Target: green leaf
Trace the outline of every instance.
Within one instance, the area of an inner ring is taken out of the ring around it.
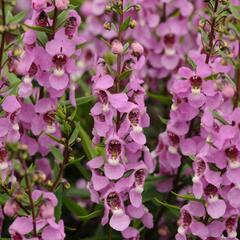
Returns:
[[[76,123],[76,127],[78,124],[79,132],[79,136],[81,139],[82,146],[84,150],[84,152],[85,152],[88,159],[90,160],[97,156],[96,150],[95,149],[92,144],[92,142],[89,136],[82,126],[81,127],[80,123]]]
[[[131,170],[127,170],[124,174],[123,177],[127,178],[128,177],[132,174],[134,170],[133,169],[129,169]]]
[[[56,159],[62,161],[63,161],[64,157],[63,159],[63,155],[59,149],[53,146],[50,147],[52,153],[55,158]]]
[[[82,216],[88,215],[88,211],[83,207],[82,207],[74,201],[66,197],[63,197],[63,203],[66,208],[71,212],[72,212],[72,214],[79,217]]]
[[[37,34],[37,38],[41,45],[44,46],[46,46],[44,45],[48,42],[48,38],[46,33],[44,32],[42,32],[38,31]]]
[[[76,102],[77,106],[85,104],[89,102],[91,102],[95,100],[95,97],[93,96],[83,96],[85,97],[76,98]],[[69,100],[61,102],[63,103],[64,105],[65,103],[67,108],[72,107],[74,108],[74,105],[73,107]]]
[[[70,4],[76,6],[74,7],[79,7],[83,4],[84,0],[70,0]]]
[[[77,163],[82,160],[85,156],[84,155],[79,158],[71,160],[65,165],[66,167],[70,165],[72,165],[76,163]]]
[[[178,194],[172,191],[170,192],[175,195],[177,197],[185,200],[192,201],[196,201],[204,203],[204,200],[202,199],[197,199],[192,195],[182,194]]]
[[[61,139],[58,138],[51,134],[47,133],[45,133],[48,137],[57,142],[61,144],[63,143]]]
[[[216,111],[212,111],[212,113],[215,119],[216,119],[221,123],[224,125],[229,125],[229,123]]]
[[[236,19],[240,20],[240,6],[232,5],[231,3],[230,8],[230,9],[233,15]]]
[[[74,143],[78,136],[80,130],[79,125],[80,124],[76,124],[76,126],[70,137],[69,142],[70,146],[71,145]]]
[[[131,17],[130,16],[121,24],[120,28],[120,32],[124,32],[129,26],[130,20],[131,22]]]
[[[119,77],[120,82],[121,80],[125,80],[126,79],[130,77],[128,76],[130,76],[132,72],[131,68],[130,70],[126,70],[126,71],[121,73]]]
[[[165,125],[167,125],[168,121],[168,120],[160,116],[159,117],[160,121]]]
[[[192,58],[190,58],[187,54],[186,56],[186,62],[191,66],[192,70],[195,70],[197,66],[197,65]]]
[[[154,182],[150,182],[148,185],[146,182],[144,189],[145,187],[143,194],[142,193],[143,203],[149,202],[147,201],[152,201],[152,199],[154,199],[156,197],[160,197],[163,195],[156,190],[156,185],[155,187]],[[148,189],[145,188],[149,187],[148,188]]]
[[[71,125],[66,121],[62,123],[64,124],[61,125],[61,129],[64,134],[68,136],[71,134],[72,130]]]
[[[62,204],[63,190],[63,186],[61,183],[60,185],[56,191],[56,193],[55,194],[58,200],[58,203],[56,207],[55,208],[55,216],[57,223],[60,219],[62,214]]]
[[[74,163],[76,167],[82,175],[84,178],[85,179],[88,181],[90,181],[90,179],[91,177],[89,172],[88,171],[86,167],[82,166],[82,165],[79,161]]]
[[[165,96],[154,93],[148,92],[148,95],[149,97],[159,101],[161,103],[168,106],[171,106],[172,102],[172,100],[171,96]]]
[[[66,21],[68,15],[68,11],[63,11],[57,16],[57,20],[56,27],[57,29],[61,27],[62,25],[63,27],[63,25]]]
[[[81,198],[81,199],[85,198],[83,199],[89,199],[90,195],[89,191],[85,188],[73,188],[73,187],[69,189],[64,192],[64,195],[68,197],[75,197],[77,196]]]
[[[152,182],[158,181],[165,180],[168,178],[165,176],[161,176],[155,175],[157,176],[151,176],[151,175],[147,177],[146,182],[151,182],[154,181]]]
[[[9,198],[10,197],[6,194],[0,194],[0,205],[4,205]]]
[[[173,213],[177,215],[179,215],[180,211],[180,208],[177,206],[164,202],[161,201],[157,198],[152,199],[154,200],[153,202],[158,205],[159,205],[163,206],[167,208]]]
[[[24,19],[26,15],[26,12],[24,11],[22,11],[17,14],[8,18],[7,23],[9,24],[14,23],[18,23]]]
[[[103,213],[103,209],[99,209],[97,210],[96,210],[91,213],[87,215],[81,216],[79,216],[80,220],[84,221],[88,221],[92,219],[102,215]]]
[[[107,64],[111,66],[115,63],[116,59],[116,55],[115,55],[111,52],[107,52],[103,55],[105,56],[103,57],[106,63]]]
[[[48,34],[52,34],[52,30],[48,27],[33,26],[27,25],[28,24],[23,24],[24,27],[37,31],[44,32]]]

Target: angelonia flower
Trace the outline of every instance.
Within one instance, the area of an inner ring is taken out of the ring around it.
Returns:
[[[187,159],[193,159],[193,173],[192,180],[193,184],[191,192],[196,200],[185,205],[181,209],[178,232],[175,239],[187,239],[190,234],[196,236],[201,239],[237,239],[237,226],[239,211],[238,199],[239,169],[239,147],[237,143],[238,135],[238,117],[239,107],[233,107],[231,99],[235,91],[234,87],[231,82],[226,81],[225,75],[234,77],[232,66],[226,63],[221,56],[210,55],[204,51],[204,47],[201,41],[198,41],[198,49],[190,51],[189,54],[195,65],[190,68],[185,66],[180,67],[171,85],[170,89],[173,99],[170,116],[165,132],[160,134],[158,145],[153,154],[158,157],[160,166],[160,175],[173,176],[181,173],[180,165]],[[169,191],[173,188],[174,176],[170,183],[162,191]],[[216,34],[214,42],[221,38]],[[161,191],[162,183],[157,187]],[[190,208],[190,204],[195,204],[196,206]],[[219,116],[224,117],[222,122]],[[211,79],[215,74],[215,78]]]
[[[10,74],[15,74],[18,84],[15,86],[14,95],[12,90],[1,91],[1,107],[3,112],[0,119],[0,158],[1,184],[12,187],[14,186],[12,194],[3,207],[3,212],[6,216],[14,218],[14,221],[9,228],[9,233],[12,239],[26,239],[30,236],[37,237],[31,239],[64,239],[65,237],[63,220],[56,221],[54,215],[54,210],[57,205],[57,199],[53,193],[43,190],[36,190],[33,184],[32,197],[34,204],[40,201],[39,210],[36,215],[36,233],[34,233],[33,224],[33,220],[30,212],[26,215],[22,215],[22,209],[26,205],[17,199],[21,194],[21,186],[18,186],[19,176],[14,168],[13,157],[7,150],[7,144],[18,144],[22,146],[26,149],[28,155],[34,159],[36,166],[31,180],[37,184],[48,186],[48,181],[52,181],[52,171],[48,157],[51,153],[50,146],[60,146],[53,138],[61,138],[61,132],[60,125],[57,120],[57,115],[59,100],[67,90],[70,104],[76,106],[75,90],[78,90],[75,83],[77,81],[72,76],[77,70],[77,62],[79,58],[79,51],[76,47],[84,41],[79,36],[78,28],[82,20],[76,10],[69,9],[69,1],[60,1],[32,0],[32,12],[25,21],[26,28],[22,36],[22,43],[12,48],[7,52],[8,58],[6,66]],[[50,18],[50,13],[55,11],[59,14],[62,10],[66,10],[66,19],[63,25],[56,27],[56,19]],[[34,27],[39,27],[51,29],[49,34],[41,41]],[[16,162],[21,165],[20,160],[17,156]],[[4,71],[0,74],[7,79]],[[47,135],[54,136],[51,138]]]
[[[140,43],[144,47],[139,51],[145,50],[146,63],[140,71],[140,75],[148,84],[147,86],[152,89],[158,88],[159,80],[163,78],[168,78],[170,84],[175,71],[185,58],[188,51],[196,48],[196,30],[198,19],[198,12],[203,8],[204,4],[199,3],[202,1],[174,0],[171,1],[156,0],[152,1],[133,1],[132,3],[133,7],[126,12],[126,16],[131,16],[131,21],[135,23],[132,31],[126,34],[133,39]],[[91,43],[100,33],[105,39],[112,41],[116,38],[116,33],[109,23],[109,18],[106,17],[105,8],[109,1],[103,0],[86,0],[81,8],[81,12],[86,18],[87,27],[84,31],[84,33]],[[98,41],[97,45],[90,47],[95,50],[94,53],[99,57],[101,57],[105,47],[102,43]],[[193,16],[195,21],[188,21]],[[123,5],[127,5],[127,1],[124,1]],[[133,44],[133,48],[137,48],[136,44]],[[101,25],[101,21],[106,23]],[[173,13],[178,12],[178,14]]]
[[[117,77],[108,71],[107,64],[102,57],[97,62],[96,75],[92,77],[92,93],[97,97],[97,101],[91,110],[91,114],[94,120],[93,137],[93,144],[96,146],[104,145],[104,156],[99,156],[86,163],[92,173],[92,177],[88,187],[91,194],[92,201],[97,202],[104,201],[104,215],[102,219],[103,226],[108,223],[114,229],[121,232],[124,238],[137,237],[138,233],[137,229],[131,227],[132,220],[139,219],[146,228],[152,228],[153,224],[153,219],[147,208],[143,203],[142,194],[144,190],[144,183],[149,172],[152,172],[154,167],[148,147],[146,145],[146,138],[143,131],[150,123],[149,116],[145,104],[145,90],[143,86],[144,81],[139,76],[139,72],[145,63],[144,53],[141,43],[135,42],[124,52],[122,39],[115,39],[111,44],[111,52],[117,56],[117,63],[113,67],[119,72]],[[124,73],[129,73],[127,77],[120,79]]]
[[[43,192],[39,190],[35,190],[32,194],[33,200],[38,201],[41,197],[41,201],[39,207],[39,212],[36,218],[37,233],[41,235],[41,239],[45,240],[50,239],[57,239],[61,240],[65,239],[64,226],[62,219],[57,223],[54,216],[54,209],[57,205],[57,199],[53,193],[49,192]],[[15,219],[9,228],[9,232],[11,236],[11,239],[28,239],[27,236],[32,232],[33,228],[32,221],[31,217],[24,216],[20,216]],[[10,207],[5,205],[4,212]],[[35,238],[38,239],[40,238]]]
[[[71,232],[75,230],[73,238],[100,238],[108,231],[109,239],[116,238],[136,240],[142,239],[181,240],[237,240],[239,231],[240,189],[240,127],[239,12],[240,0],[145,0],[85,0],[81,1],[59,0],[26,0],[8,1],[2,0],[0,6],[0,107],[0,199],[2,203],[0,209],[0,236],[7,234],[11,240],[61,240],[71,238]],[[90,220],[94,217],[100,217],[93,224],[97,222],[102,225],[93,230],[93,225],[82,224],[81,220]],[[159,125],[161,132],[157,132],[159,118],[163,124]],[[62,205],[65,213],[60,217]],[[79,223],[83,229],[78,229]]]

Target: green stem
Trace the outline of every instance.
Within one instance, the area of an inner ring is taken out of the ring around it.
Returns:
[[[240,61],[239,64],[236,66],[238,66],[236,70],[236,75],[237,79],[236,86],[236,92],[234,102],[234,108],[238,107],[238,103],[240,98]],[[238,54],[240,57],[240,41],[239,44],[239,54]]]
[[[63,155],[64,157],[63,162],[60,166],[60,170],[56,179],[53,184],[51,188],[51,191],[54,191],[58,186],[61,181],[61,180],[63,176],[65,167],[69,160],[70,155],[69,148],[69,139],[67,139],[65,144],[64,149]]]
[[[210,60],[210,58],[212,54],[214,43],[215,34],[215,30],[216,18],[217,18],[216,14],[218,7],[218,0],[215,0],[215,3],[213,13],[211,25],[211,29],[209,37],[209,49],[208,49],[205,61],[206,64],[208,64]]]
[[[56,25],[57,21],[58,11],[57,7],[55,6],[55,2],[54,4],[54,13],[53,17],[52,30],[52,34],[51,38],[53,39],[56,31]]]
[[[122,54],[118,54],[117,57],[117,74],[116,81],[115,85],[116,93],[119,93],[120,91],[120,81],[119,76],[121,75],[122,69]],[[123,44],[122,33],[121,29],[121,25],[122,25],[124,20],[123,7],[123,2],[122,0],[120,8],[121,10],[119,23],[118,34],[118,41]],[[120,112],[117,112],[117,116],[116,129],[118,130],[120,126],[120,121],[121,115],[120,117]]]
[[[0,72],[2,68],[3,55],[4,51],[4,47],[6,34],[5,29],[2,34],[1,40],[0,51]],[[4,0],[1,0],[1,4],[2,18],[2,22],[3,28],[6,24],[5,8],[5,5]]]
[[[17,199],[12,195],[14,194],[10,194],[12,193],[3,185],[2,186],[1,184],[0,189],[2,189],[4,193],[5,193],[17,203],[23,211],[27,214],[29,214],[29,210]]]
[[[33,227],[33,237],[37,237],[36,219],[36,215],[34,203],[32,196],[32,188],[31,181],[28,174],[28,169],[26,163],[24,159],[20,158],[20,161],[25,173],[24,175],[26,183],[26,190],[29,200],[31,211]]]

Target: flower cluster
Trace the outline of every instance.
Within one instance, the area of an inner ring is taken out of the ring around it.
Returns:
[[[138,73],[142,68],[145,63],[145,58],[143,55],[143,47],[137,42],[133,42],[126,50],[120,36],[120,39],[115,39],[111,45],[111,52],[117,56],[117,60],[116,66],[109,66],[102,57],[99,59],[96,74],[92,79],[93,84],[92,87],[93,94],[98,98],[97,102],[90,111],[94,119],[93,142],[95,146],[104,145],[105,156],[96,157],[87,164],[92,173],[92,177],[88,187],[91,192],[91,197],[94,202],[104,201],[105,212],[102,221],[103,226],[109,221],[109,225],[116,230],[121,231],[124,238],[129,238],[136,237],[138,233],[136,229],[129,226],[132,219],[140,219],[146,228],[151,228],[153,224],[152,216],[143,204],[142,195],[144,188],[144,183],[148,173],[154,170],[153,164],[149,150],[146,145],[146,138],[142,130],[149,126],[150,122],[145,105],[145,91],[142,85],[145,82],[140,78]],[[124,16],[119,16],[124,20],[125,20]],[[116,76],[112,73],[116,71]],[[112,71],[108,70],[112,67]]]
[[[83,40],[79,35],[78,28],[81,22],[79,14],[74,10],[68,10],[69,1],[61,0],[52,1],[32,0],[32,14],[30,19],[26,19],[24,23],[24,31],[22,45],[14,46],[8,53],[7,69],[1,81],[1,95],[3,99],[1,106],[3,111],[0,121],[0,135],[1,141],[0,156],[1,182],[4,192],[11,196],[4,206],[5,215],[16,218],[8,229],[12,239],[26,239],[32,235],[32,239],[46,239],[65,239],[63,220],[56,221],[54,215],[54,209],[57,205],[57,199],[53,193],[35,189],[33,182],[48,187],[48,181],[52,180],[50,163],[48,157],[52,146],[60,146],[55,140],[61,137],[61,130],[56,118],[59,99],[69,90],[69,100],[72,105],[76,106],[75,96],[77,64],[80,50],[76,48]],[[26,155],[35,160],[36,166],[34,172],[28,169],[24,158],[18,155],[14,156],[7,151],[8,144],[20,144],[26,151]],[[29,200],[21,203],[23,192],[22,187],[19,183],[22,177],[15,165],[14,158],[27,179],[29,174],[33,174],[33,181],[26,186]],[[67,14],[63,26],[59,25],[57,15],[63,9]],[[27,210],[27,201],[31,206],[32,212]],[[45,29],[39,35],[38,28]],[[15,75],[15,83],[10,81]],[[37,204],[39,211],[34,210]],[[52,12],[54,16],[50,18]]]
[[[223,237],[227,237],[227,239],[237,239],[237,232],[236,232],[238,217],[239,179],[239,168],[238,125],[239,107],[233,108],[231,100],[235,93],[234,85],[228,80],[226,76],[234,77],[232,67],[220,56],[212,55],[213,40],[216,44],[219,40],[214,41],[214,35],[213,30],[210,34],[210,50],[203,55],[204,46],[199,42],[199,50],[189,51],[189,57],[193,60],[194,64],[193,68],[184,67],[180,67],[171,86],[170,90],[173,97],[173,102],[167,127],[166,132],[160,134],[158,146],[154,152],[159,158],[160,164],[160,174],[167,175],[180,174],[181,170],[181,161],[187,161],[189,157],[193,160],[193,182],[192,193],[195,199],[181,208],[181,217],[179,221],[179,226],[176,239],[186,239],[188,234],[192,234],[202,239],[219,239]],[[239,51],[239,47],[235,43],[230,41],[229,48],[232,48],[233,58],[238,56],[233,53]],[[168,191],[173,188],[174,177],[167,180],[168,184],[162,191]],[[217,4],[214,11],[217,12]],[[216,48],[222,48],[219,46],[213,46]],[[161,182],[159,189],[163,186]],[[237,51],[233,50],[236,47]]]
[[[240,72],[239,68],[240,38],[239,0],[150,0],[82,0],[18,0],[16,6],[13,0],[0,0],[0,198],[0,235],[15,240],[55,240],[87,238],[103,239],[107,233],[110,239],[157,239],[168,240],[174,238],[178,240],[194,239],[210,240],[219,239],[238,240],[240,201],[240,146],[239,142],[240,116]],[[93,230],[93,225],[98,222],[100,226]]]
[[[35,227],[36,227],[35,231],[37,231],[37,236],[41,235],[41,239],[45,240],[50,239],[65,239],[64,224],[62,220],[56,223],[54,215],[54,210],[57,205],[57,200],[54,194],[50,192],[45,192],[38,190],[32,191],[32,199],[36,202],[40,202],[38,206],[39,210],[38,214],[35,219],[36,223]],[[26,237],[33,232],[33,221],[31,216],[22,216],[16,218],[10,226],[9,231],[12,239],[29,239]],[[18,215],[20,210],[20,207],[16,201],[11,199],[6,202],[4,208],[4,212],[6,216],[12,217]],[[38,237],[30,239],[40,239]]]
[[[146,79],[149,88],[155,89],[159,87],[159,79],[171,78],[172,74],[182,63],[188,51],[196,48],[196,30],[195,32],[196,23],[199,19],[196,13],[203,7],[202,1],[193,1],[193,3],[187,0],[166,1],[162,0],[157,0],[155,1],[134,1],[125,16],[131,16],[131,27],[134,28],[128,35],[140,43],[145,48],[146,63],[141,72],[141,77]],[[87,27],[84,33],[90,44],[84,51],[92,52],[92,58],[94,55],[101,56],[104,49],[105,49],[101,42],[98,41],[97,45],[94,46],[90,43],[100,34],[105,38],[111,40],[115,38],[116,34],[110,23],[112,20],[106,17],[105,10],[106,0],[89,0],[84,2],[81,10],[86,19]],[[194,13],[193,24],[189,24],[188,18]]]

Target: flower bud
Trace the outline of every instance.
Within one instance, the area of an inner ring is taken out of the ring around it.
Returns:
[[[140,11],[141,9],[141,5],[140,4],[136,4],[135,6],[134,4],[134,8],[136,11]]]
[[[9,201],[8,199],[4,206],[4,214],[10,217],[12,217],[16,215],[19,211],[19,209],[20,209],[18,204],[13,199],[9,199]]]
[[[67,9],[67,8],[69,4],[69,0],[56,0],[55,3],[58,10],[62,10]]]
[[[108,12],[110,12],[112,8],[111,5],[106,5],[105,11],[106,10]]]
[[[54,207],[50,201],[45,201],[40,207],[40,216],[44,219],[46,219],[54,217]]]
[[[230,34],[229,37],[230,42],[231,41],[235,41],[236,40],[236,36],[234,34]]]
[[[134,29],[137,25],[137,22],[135,20],[131,20],[129,24],[130,28]]]
[[[142,45],[141,44],[137,42],[133,42],[131,45],[131,47],[133,51],[133,55],[135,56],[139,56],[143,54],[144,53],[144,49]]]
[[[112,43],[112,53],[115,54],[122,54],[124,50],[123,46],[121,42],[117,40],[114,40]]]
[[[229,98],[233,97],[235,93],[235,91],[232,85],[231,84],[227,84],[223,86],[222,92],[224,97]]]
[[[0,26],[0,33],[4,32],[5,30],[5,26],[1,25]]]
[[[33,8],[36,10],[40,10],[46,7],[47,5],[47,0],[32,0]]]
[[[203,28],[205,25],[206,21],[203,19],[201,19],[198,24],[199,26],[199,27]]]
[[[109,30],[110,32],[111,28],[111,23],[109,22],[105,22],[103,27],[104,27],[105,30]]]

